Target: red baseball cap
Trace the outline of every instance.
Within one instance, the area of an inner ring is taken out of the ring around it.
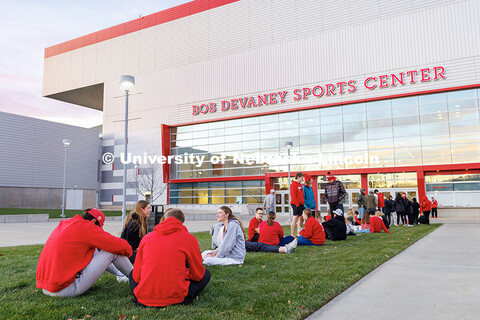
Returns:
[[[307,173],[305,173],[304,177],[306,182],[312,179],[312,177]]]
[[[89,212],[89,214],[93,216],[99,223],[102,229],[105,221],[105,216],[103,212],[97,209],[91,209]]]

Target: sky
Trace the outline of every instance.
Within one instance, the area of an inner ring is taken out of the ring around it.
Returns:
[[[134,1],[118,0],[85,0],[81,1],[65,0],[20,0],[16,1],[0,0],[0,24],[2,31],[0,38],[0,111],[89,128],[102,124],[103,117],[102,112],[84,107],[62,102],[42,96],[44,52],[45,48],[94,32],[147,15],[190,1],[188,0],[138,0]]]

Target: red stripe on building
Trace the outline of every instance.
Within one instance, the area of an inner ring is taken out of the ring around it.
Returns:
[[[176,20],[209,10],[232,3],[240,0],[195,0],[190,2],[174,7],[112,27],[96,32],[71,40],[49,47],[45,49],[45,58],[47,58],[64,53],[90,45],[138,31],[158,25]]]

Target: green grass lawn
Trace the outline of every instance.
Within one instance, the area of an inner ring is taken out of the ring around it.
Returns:
[[[40,209],[18,208],[0,208],[0,215],[9,215],[32,214],[44,214],[48,213],[50,218],[59,218],[61,214],[62,209]],[[65,215],[68,217],[72,217],[77,214],[84,214],[83,210],[65,210]],[[120,211],[106,211],[102,210],[106,216],[121,216],[122,212]]]
[[[410,227],[392,227],[391,234],[366,234],[354,237],[348,237],[347,241],[335,242],[327,241],[323,247],[298,247],[293,254],[257,253],[247,253],[244,265],[238,266],[220,266],[208,267],[212,275],[211,281],[193,304],[185,306],[171,306],[164,308],[143,308],[135,306],[127,283],[118,283],[113,275],[105,273],[96,284],[82,296],[73,298],[54,298],[43,295],[40,289],[35,288],[35,273],[37,261],[43,245],[0,248],[0,319],[179,319],[255,319],[259,318],[280,319],[303,319],[380,265],[441,225],[436,225]],[[211,238],[207,232],[195,233],[202,250],[209,249]],[[284,227],[285,231],[290,227]]]

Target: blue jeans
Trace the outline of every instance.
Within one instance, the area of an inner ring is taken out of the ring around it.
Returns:
[[[309,245],[320,246],[318,245],[313,243],[313,242],[306,238],[302,236],[299,236],[297,237],[298,245]]]
[[[293,236],[287,236],[283,238],[282,238],[277,246],[283,246],[291,242],[295,239]]]
[[[370,233],[370,229],[360,229],[362,230],[355,231],[355,233]]]
[[[363,206],[358,209],[359,213],[358,219],[362,219],[365,209]]]

